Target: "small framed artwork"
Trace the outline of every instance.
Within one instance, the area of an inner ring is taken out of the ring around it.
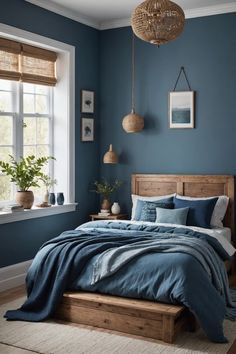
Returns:
[[[81,141],[86,142],[90,142],[94,141],[94,119],[92,118],[81,118]]]
[[[94,91],[82,90],[81,93],[81,112],[84,113],[94,113]]]
[[[169,93],[169,127],[172,128],[194,128],[194,91],[175,91]]]

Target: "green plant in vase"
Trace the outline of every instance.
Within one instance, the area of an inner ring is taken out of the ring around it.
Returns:
[[[40,178],[44,185],[46,189],[44,196],[43,203],[40,205],[46,207],[51,205],[48,204],[49,198],[49,189],[53,187],[53,186],[57,184],[57,180],[55,179],[53,179],[48,175],[45,174]]]
[[[95,181],[93,184],[95,188],[95,189],[91,190],[94,192],[101,195],[102,197],[101,210],[108,210],[109,212],[111,205],[110,198],[111,194],[119,188],[122,184],[122,182],[116,179],[113,183],[109,183],[107,180],[103,179],[101,180],[103,181]]]
[[[37,158],[33,155],[25,157],[21,157],[19,161],[15,160],[15,159],[12,155],[8,155],[11,157],[9,162],[0,161],[0,168],[3,174],[11,177],[10,181],[16,184],[18,190],[16,194],[16,202],[24,207],[24,209],[29,209],[33,206],[34,197],[33,192],[29,190],[32,187],[39,187],[39,183],[40,179],[44,176],[42,169],[48,162],[51,159],[55,158],[51,156],[45,156]]]

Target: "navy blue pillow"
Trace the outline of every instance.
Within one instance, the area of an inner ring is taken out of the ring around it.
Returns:
[[[172,204],[173,200],[173,197],[169,197],[167,198],[158,200],[148,201],[143,200],[139,199],[137,201],[135,212],[133,220],[139,221],[141,216],[142,209],[145,202],[166,203],[171,202]],[[158,207],[157,205],[156,207]]]
[[[188,206],[189,210],[187,218],[187,224],[185,225],[192,226],[196,226],[204,228],[211,228],[210,221],[211,223],[211,217],[216,203],[218,199],[219,198],[215,198],[204,200],[193,200],[179,199],[175,197],[174,198],[174,204],[175,208],[184,208]]]

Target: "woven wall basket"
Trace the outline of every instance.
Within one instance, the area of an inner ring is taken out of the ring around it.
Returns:
[[[134,11],[131,18],[131,24],[133,31],[135,35],[143,40],[157,45],[164,44],[174,39],[180,35],[184,28],[185,16],[183,11],[180,6],[168,0],[146,0],[137,7]]]

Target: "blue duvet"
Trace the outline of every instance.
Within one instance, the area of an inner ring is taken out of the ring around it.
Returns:
[[[186,305],[196,316],[209,339],[216,342],[225,342],[222,326],[223,320],[226,315],[232,319],[236,319],[236,313],[233,300],[235,293],[229,291],[223,261],[229,257],[217,240],[207,235],[182,228],[136,225],[130,223],[108,222],[91,222],[83,225],[76,230],[64,232],[60,236],[45,243],[38,252],[30,268],[26,279],[28,298],[19,310],[6,311],[5,317],[10,320],[40,321],[52,316],[63,295],[66,290],[76,290],[93,291],[121,296],[153,300],[176,304],[180,303]],[[143,245],[147,243],[150,245],[137,250],[137,245]],[[189,248],[190,241],[194,246],[194,250]],[[122,249],[127,250],[124,255]],[[107,267],[110,261],[111,266]]]

